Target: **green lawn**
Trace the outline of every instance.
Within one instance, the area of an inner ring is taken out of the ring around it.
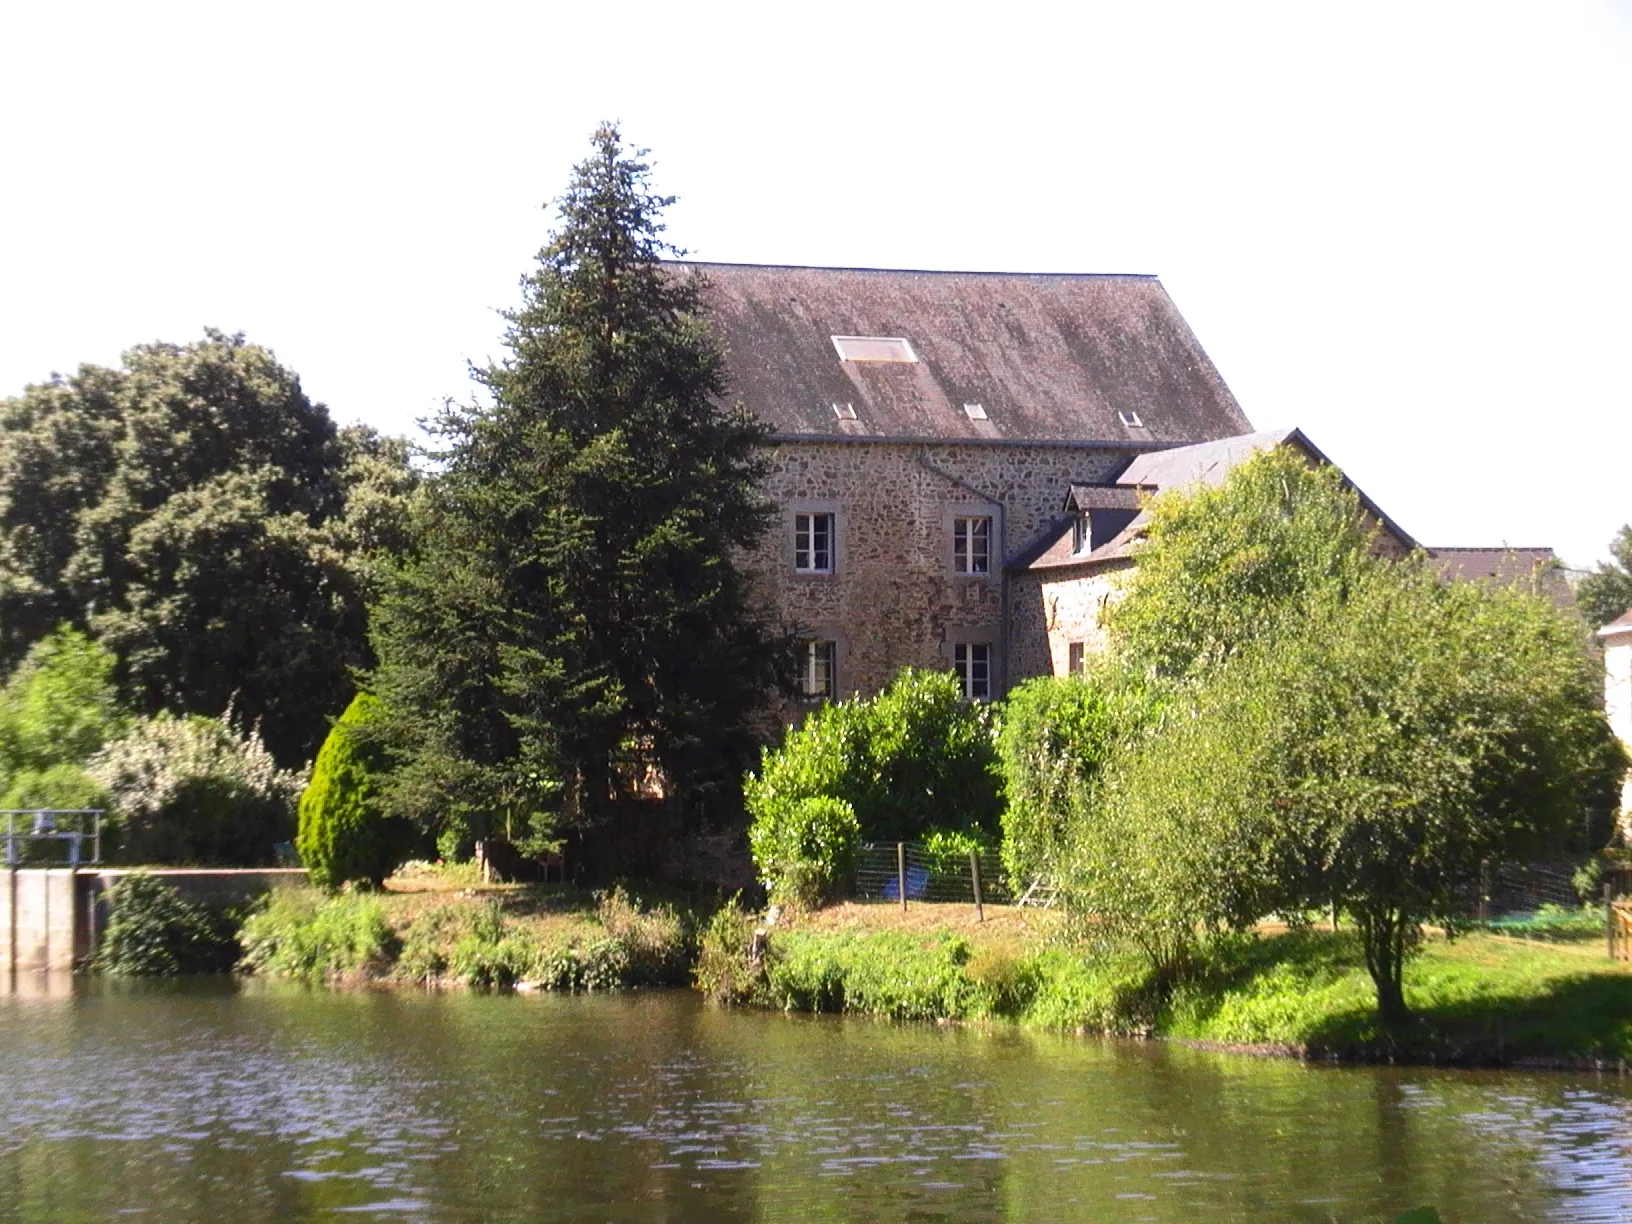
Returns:
[[[1414,1018],[1392,1032],[1376,1022],[1374,992],[1353,933],[1322,930],[1264,932],[1214,940],[1185,970],[1158,977],[1136,954],[1067,947],[1041,936],[1027,946],[1010,939],[985,943],[966,928],[953,932],[898,927],[898,911],[879,905],[866,920],[842,926],[810,922],[773,937],[765,1003],[797,1010],[842,1010],[916,1018],[1006,1019],[1029,1025],[1165,1037],[1230,1046],[1276,1049],[1318,1057],[1493,1064],[1530,1060],[1618,1063],[1632,1060],[1632,965],[1608,960],[1601,936],[1580,934],[1540,941],[1482,932],[1451,940],[1435,935],[1406,971],[1406,997]]]

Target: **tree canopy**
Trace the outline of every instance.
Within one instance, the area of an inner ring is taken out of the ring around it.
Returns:
[[[1600,564],[1597,570],[1583,579],[1576,590],[1578,606],[1590,626],[1597,627],[1610,623],[1632,607],[1632,525],[1625,525],[1619,530],[1609,548],[1614,561]]]
[[[1611,806],[1624,758],[1602,714],[1600,677],[1577,621],[1535,594],[1483,583],[1441,582],[1421,557],[1377,557],[1355,494],[1333,473],[1309,468],[1299,456],[1271,451],[1239,467],[1220,487],[1158,499],[1153,530],[1130,593],[1112,623],[1129,674],[1164,689],[1155,719],[1119,739],[1097,773],[1072,788],[1062,861],[1068,898],[1104,931],[1135,939],[1158,961],[1179,960],[1196,933],[1336,904],[1355,917],[1385,1018],[1405,1014],[1401,972],[1427,921],[1455,927],[1468,912],[1484,860],[1519,861],[1560,853],[1580,838],[1584,819]]]
[[[615,809],[644,768],[659,769],[671,794],[692,800],[732,788],[752,746],[751,720],[787,653],[735,561],[768,527],[770,509],[759,490],[765,428],[743,410],[726,407],[721,355],[700,314],[697,281],[664,267],[661,212],[671,201],[652,192],[648,167],[607,125],[557,203],[561,222],[522,285],[522,305],[506,314],[508,358],[476,373],[489,402],[449,407],[438,423],[442,471],[426,504],[416,558],[396,572],[381,603],[374,639],[381,662],[374,686],[397,758],[386,796],[392,808],[434,824],[447,814],[482,823],[505,811],[593,824]]]
[[[305,396],[297,377],[265,350],[238,337],[210,331],[194,345],[148,344],[128,350],[118,370],[87,365],[0,403],[0,668],[9,668],[60,622],[88,632],[114,649],[123,694],[139,709],[220,714],[232,699],[240,716],[259,721],[272,752],[288,764],[306,760],[351,692],[348,669],[368,664],[361,581],[370,550],[397,542],[413,480],[402,449],[364,429],[337,431],[326,408]],[[352,488],[369,491],[354,506]]]

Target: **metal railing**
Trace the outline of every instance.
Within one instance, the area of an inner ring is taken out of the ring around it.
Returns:
[[[4,864],[8,869],[21,866],[20,846],[30,862],[36,861],[31,851],[37,848],[47,851],[45,865],[76,866],[101,863],[102,821],[103,809],[2,809],[0,813],[5,819],[4,846]],[[65,862],[54,865],[50,851],[60,847],[64,852]],[[91,847],[89,858],[84,853],[87,841]]]

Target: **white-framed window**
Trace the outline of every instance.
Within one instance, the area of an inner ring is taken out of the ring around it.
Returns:
[[[1068,645],[1068,665],[1067,670],[1069,675],[1081,675],[1085,669],[1085,643],[1081,641],[1070,641]]]
[[[835,514],[825,512],[800,512],[795,514],[794,531],[794,569],[801,573],[834,573]]]
[[[1093,544],[1090,518],[1086,512],[1078,513],[1073,522],[1073,554],[1080,555],[1092,550]]]
[[[953,650],[954,669],[959,677],[964,697],[969,700],[988,700],[991,696],[991,643],[955,643]]]
[[[805,642],[802,659],[801,693],[808,700],[833,699],[837,690],[836,663],[837,657],[837,642],[831,639],[812,639]]]
[[[985,575],[991,573],[991,532],[992,520],[990,516],[958,516],[953,519],[953,568],[956,573],[970,575]]]

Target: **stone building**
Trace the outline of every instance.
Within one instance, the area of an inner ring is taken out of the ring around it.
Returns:
[[[752,561],[786,622],[804,635],[802,686],[810,700],[877,691],[903,665],[952,668],[972,699],[990,698],[1030,675],[1069,673],[1104,644],[1099,612],[1114,597],[1144,528],[1143,501],[1162,488],[1219,480],[1260,448],[1288,445],[1329,463],[1300,430],[1255,432],[1156,277],[1136,275],[989,274],[677,263],[677,272],[703,275],[705,308],[724,345],[733,396],[772,427],[770,491],[781,520]],[[1541,550],[1428,550],[1460,577],[1532,571]],[[1403,554],[1418,544],[1361,492],[1362,502],[1379,525],[1379,548]]]
[[[771,494],[781,509],[781,524],[754,561],[787,621],[806,633],[804,688],[812,698],[878,690],[903,665],[954,668],[972,698],[997,696],[1014,680],[1040,670],[1039,625],[1021,605],[1013,563],[1060,523],[1062,500],[1073,487],[1110,487],[1141,455],[1247,434],[1250,424],[1155,277],[949,273],[686,264],[706,277],[705,304],[725,347],[733,394],[772,428]]]

